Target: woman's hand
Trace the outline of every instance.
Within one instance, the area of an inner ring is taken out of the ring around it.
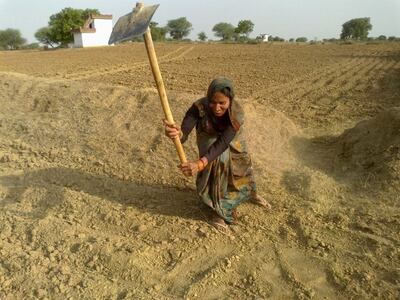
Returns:
[[[208,161],[206,157],[203,157],[196,161],[192,161],[185,163],[184,163],[179,166],[184,175],[189,176],[194,176],[199,172],[203,171],[207,165],[208,163]]]
[[[180,126],[176,124],[171,123],[166,120],[163,120],[165,127],[165,135],[171,139],[176,139],[174,138],[178,137],[180,138],[182,134]]]
[[[198,162],[196,161],[189,161],[191,162],[184,163],[179,166],[179,167],[185,176],[193,176],[197,175],[198,171],[199,171],[198,166]]]

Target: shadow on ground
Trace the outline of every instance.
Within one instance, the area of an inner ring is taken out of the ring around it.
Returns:
[[[197,197],[195,191],[187,188],[170,187],[159,185],[147,185],[94,174],[86,173],[79,170],[66,168],[51,168],[37,171],[28,172],[18,176],[17,175],[0,177],[0,184],[8,189],[7,195],[0,203],[0,207],[3,208],[15,203],[24,201],[24,197],[29,197],[31,201],[35,201],[35,195],[33,191],[41,191],[42,195],[37,196],[38,200],[33,210],[28,213],[20,211],[15,211],[19,216],[35,219],[40,219],[46,217],[50,210],[51,210],[65,201],[65,192],[68,190],[84,193],[106,200],[119,203],[123,205],[130,206],[149,213],[172,216],[178,216],[186,219],[197,220],[203,220],[208,213],[207,209]]]

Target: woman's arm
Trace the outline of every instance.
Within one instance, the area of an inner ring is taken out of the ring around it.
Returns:
[[[181,143],[183,143],[187,140],[188,136],[196,124],[198,120],[199,116],[199,112],[197,107],[193,104],[192,106],[186,113],[181,126],[178,125],[174,123],[170,123],[166,120],[163,120],[165,127],[165,135],[170,138],[174,139],[179,136],[181,141]]]
[[[229,125],[222,133],[219,137],[209,148],[207,152],[204,156],[207,160],[209,162],[213,161],[215,159],[226,150],[229,146],[229,145],[234,138],[236,134],[236,132],[232,125]]]
[[[185,163],[180,166],[183,173],[187,176],[195,176],[199,172],[203,170],[208,164],[210,162],[216,158],[221,154],[228,148],[230,143],[236,135],[236,132],[232,126],[229,126],[222,134],[210,147],[205,155],[198,160]]]
[[[193,104],[190,108],[186,113],[181,125],[181,133],[182,131],[181,139],[181,143],[184,143],[187,139],[190,133],[193,129],[195,125],[196,125],[199,118],[199,111],[197,107]]]

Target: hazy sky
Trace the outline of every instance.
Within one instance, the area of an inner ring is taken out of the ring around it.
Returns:
[[[162,26],[166,25],[167,21],[175,18],[186,17],[193,25],[193,30],[189,37],[196,40],[198,32],[204,31],[209,38],[217,39],[213,36],[212,27],[218,22],[227,22],[236,26],[239,20],[250,19],[255,25],[253,37],[261,33],[267,33],[287,39],[305,36],[309,39],[339,37],[341,30],[341,25],[349,19],[361,17],[370,17],[373,28],[369,36],[378,36],[382,34],[388,36],[400,36],[400,0],[240,0],[197,0],[156,0],[151,2],[143,2],[147,5],[161,4],[152,19]],[[24,37],[30,42],[35,42],[34,34],[39,28],[47,25],[50,15],[58,12],[65,7],[82,8],[98,8],[102,14],[112,14],[114,25],[119,17],[129,12],[136,2],[125,0],[30,0],[0,0],[0,29],[12,28],[19,29]]]

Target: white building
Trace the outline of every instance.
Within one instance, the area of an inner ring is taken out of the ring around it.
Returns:
[[[74,42],[74,47],[85,47],[102,46],[107,45],[113,28],[112,25],[112,15],[90,15],[83,26],[81,28],[73,30]]]
[[[268,39],[270,35],[268,34],[261,34],[257,37],[263,42],[268,42]]]

